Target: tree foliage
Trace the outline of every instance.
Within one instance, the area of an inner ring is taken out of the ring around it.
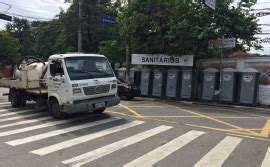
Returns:
[[[233,50],[244,50],[250,47],[260,48],[260,46],[254,35],[260,31],[256,18],[253,14],[249,13],[250,7],[256,2],[247,2],[243,1],[234,7],[228,0],[219,0],[217,4],[217,8],[215,12],[213,12],[200,1],[195,2],[178,0],[137,0],[137,2],[121,8],[118,18],[118,21],[121,26],[121,36],[131,36],[133,52],[139,53],[160,54],[177,54],[175,55],[192,54],[202,57],[206,57],[215,56],[216,50],[208,50],[208,41],[213,39],[235,37],[237,40],[237,47]]]
[[[6,29],[14,38],[18,39],[20,45],[20,49],[19,51],[21,56],[23,57],[28,56],[32,56],[34,52],[34,39],[33,35],[29,21],[28,21],[24,19],[14,18],[14,20],[12,23],[8,23],[6,26]]]
[[[0,31],[0,64],[6,64],[14,62],[18,58],[19,54],[19,41],[17,39],[13,38],[11,34],[6,31]]]

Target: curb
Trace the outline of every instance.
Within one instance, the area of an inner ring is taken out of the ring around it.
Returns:
[[[162,99],[147,97],[137,97],[135,98],[146,100],[154,101],[171,102],[186,104],[192,105],[193,104],[201,105],[206,106],[214,106],[221,107],[234,108],[241,109],[239,108],[246,109],[250,109],[261,110],[262,112],[266,112],[270,114],[270,106],[247,106],[235,105],[231,104],[231,105],[216,103],[215,102],[211,103],[207,103],[196,101],[184,101],[169,99]]]

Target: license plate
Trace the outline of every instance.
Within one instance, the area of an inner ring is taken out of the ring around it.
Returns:
[[[97,108],[105,108],[105,102],[102,102],[94,104],[94,107]]]

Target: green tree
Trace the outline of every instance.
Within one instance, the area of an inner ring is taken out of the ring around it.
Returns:
[[[153,0],[137,0],[137,2],[121,8],[118,17],[118,21],[121,25],[121,36],[127,36],[131,37],[133,53],[146,53],[155,54],[155,53],[180,55],[187,54],[193,54],[201,58],[205,57],[216,56],[216,50],[208,50],[208,41],[212,39],[234,37],[237,39],[237,48],[228,51],[241,50],[245,50],[249,47],[254,47],[259,49],[260,45],[254,35],[260,31],[255,15],[249,12],[251,7],[256,2],[242,1],[236,6],[232,6],[229,0],[218,0],[216,11],[213,12],[200,1],[195,2],[178,0],[161,0],[157,1]]]
[[[116,40],[110,40],[106,41],[102,41],[100,44],[99,49],[99,53],[100,53],[106,56],[111,62],[115,63],[119,62],[123,62],[125,59],[125,49],[124,44],[119,42]]]
[[[6,25],[6,29],[14,38],[18,39],[20,46],[20,54],[22,57],[29,56],[33,56],[35,55],[34,50],[34,37],[32,32],[31,26],[29,21],[24,19],[14,18],[13,22]]]
[[[5,31],[0,31],[0,64],[10,64],[18,59],[19,55],[19,44],[18,40],[13,37],[12,36],[11,34]]]

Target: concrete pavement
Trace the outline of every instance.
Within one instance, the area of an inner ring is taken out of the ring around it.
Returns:
[[[120,166],[131,167],[151,166],[160,167],[168,166],[173,167],[185,167],[194,166],[198,167],[207,166],[221,166],[270,167],[270,144],[268,122],[269,114],[259,110],[237,110],[220,107],[214,107],[195,105],[186,105],[168,102],[155,102],[144,99],[136,99],[133,101],[122,101],[120,105],[112,108],[108,108],[104,114],[93,114],[89,113],[77,115],[65,120],[56,120],[50,117],[47,110],[36,110],[32,104],[28,104],[24,109],[13,109],[4,101],[0,102],[0,166],[7,167],[44,167],[81,166],[116,167]]]

